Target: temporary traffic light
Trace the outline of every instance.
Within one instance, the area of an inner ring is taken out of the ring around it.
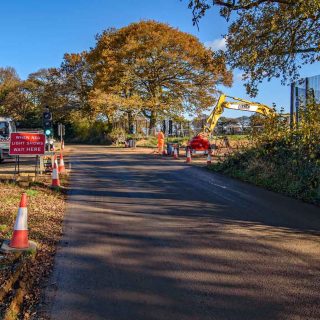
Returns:
[[[53,132],[53,127],[52,129],[53,124],[52,119],[52,114],[49,110],[48,107],[46,107],[44,112],[43,113],[43,125],[44,131],[46,136],[52,136]]]
[[[46,129],[45,132],[46,137],[47,136],[51,136],[52,134],[52,129]]]

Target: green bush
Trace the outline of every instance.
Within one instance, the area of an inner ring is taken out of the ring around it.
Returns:
[[[108,137],[111,142],[117,146],[124,143],[126,139],[126,133],[124,129],[120,128],[114,128],[108,133]]]
[[[111,144],[112,142],[107,134],[110,130],[109,126],[104,122],[99,120],[90,122],[85,118],[78,118],[68,126],[68,133],[67,142],[78,143],[101,144]]]

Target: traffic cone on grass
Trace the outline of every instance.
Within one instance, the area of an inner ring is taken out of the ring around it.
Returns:
[[[57,171],[59,174],[59,168],[57,155],[55,153],[54,155],[54,164],[56,164]]]
[[[64,163],[63,154],[64,153],[60,152],[60,161],[58,169],[59,169],[59,173],[63,173],[62,174],[66,172]]]
[[[14,226],[14,230],[12,238],[9,244],[9,247],[17,249],[25,249],[29,247],[28,233],[27,218],[27,194],[23,193],[21,198],[17,216],[16,221]]]
[[[52,174],[52,185],[50,186],[55,187],[59,187],[60,185],[59,174],[57,166],[57,160],[56,162],[55,160],[53,169]]]
[[[21,197],[20,203],[17,216],[14,227],[14,231],[11,240],[4,240],[1,246],[0,251],[6,253],[23,251],[30,250],[35,251],[37,246],[36,243],[28,239],[27,213],[27,196],[24,192]]]
[[[187,148],[187,152],[186,163],[191,163],[191,153],[190,148]]]
[[[52,172],[54,165],[55,160],[55,156],[53,154],[51,157],[51,164],[50,171]]]

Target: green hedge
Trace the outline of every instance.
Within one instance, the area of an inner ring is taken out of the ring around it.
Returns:
[[[316,150],[310,153],[308,147],[301,145],[289,144],[284,140],[279,140],[270,143],[248,149],[241,153],[238,153],[228,156],[226,160],[212,165],[209,169],[219,172],[227,174],[231,176],[266,188],[281,193],[306,201],[320,204],[320,145],[318,145]]]

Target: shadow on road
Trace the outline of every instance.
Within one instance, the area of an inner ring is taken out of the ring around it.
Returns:
[[[58,289],[52,311],[55,319],[104,319],[113,320],[144,319],[148,320],[177,319],[181,320],[244,319],[319,319],[320,284],[319,253],[320,218],[317,214],[318,208],[218,176],[209,174],[203,170],[169,160],[165,161],[152,155],[127,155],[117,152],[105,156],[90,154],[77,159],[76,168],[72,178],[72,192],[69,202],[69,211],[66,218],[65,235],[57,258],[56,277]],[[210,184],[213,178],[217,184]],[[217,187],[222,184],[226,189]]]

